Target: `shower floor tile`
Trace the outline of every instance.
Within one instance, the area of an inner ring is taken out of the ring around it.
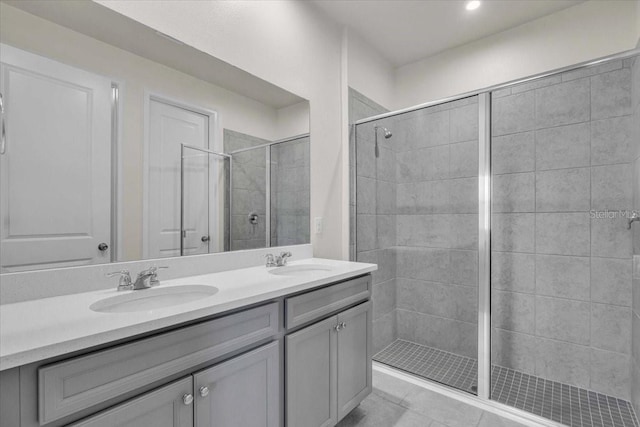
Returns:
[[[636,416],[630,403],[621,399],[566,384],[548,380],[507,368],[493,365],[492,370],[492,398],[497,401],[572,427],[640,427]],[[475,394],[477,386],[477,360],[403,340],[396,340],[373,357],[377,362]]]

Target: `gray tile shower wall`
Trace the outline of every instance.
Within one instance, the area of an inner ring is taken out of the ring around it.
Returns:
[[[309,136],[289,142],[275,145],[271,147],[271,246],[279,246],[308,243],[310,238],[310,212],[309,208],[310,194],[309,159],[310,152],[309,148]]]
[[[266,246],[266,222],[266,158],[265,149],[257,149],[239,153],[233,155],[232,182],[231,192],[232,200],[231,225],[230,230],[231,234],[230,245],[232,250],[261,248]],[[225,128],[223,135],[225,152],[230,153],[237,150],[267,143],[269,141],[249,135],[233,131]],[[249,213],[256,213],[258,217],[257,225],[249,222]]]
[[[356,156],[356,126],[350,126],[350,196],[350,259],[365,262],[377,263],[380,267],[373,275],[373,340],[374,352],[381,350],[397,338],[396,307],[396,261],[395,238],[395,218],[391,213],[395,208],[389,203],[395,181],[394,164],[390,162],[391,156],[382,156],[377,159],[373,156],[373,144],[359,141],[357,160]],[[388,110],[356,91],[349,88],[349,122],[353,123],[360,119],[387,112]],[[354,226],[356,218],[356,163],[358,172],[357,183],[358,217],[359,230],[358,254],[355,245],[356,227]],[[381,207],[378,209],[378,195],[380,195]],[[384,194],[385,190],[391,193]],[[377,214],[378,210],[383,213]]]
[[[494,93],[492,109],[492,161],[493,179],[492,234],[492,358],[494,364],[629,400],[632,381],[638,391],[637,361],[640,344],[631,345],[632,323],[636,323],[634,337],[636,342],[640,325],[637,304],[632,305],[632,233],[627,230],[625,217],[618,212],[633,209],[632,183],[635,163],[637,186],[638,168],[638,101],[631,105],[632,61],[619,61],[554,76]],[[636,366],[632,380],[629,373],[634,362]]]
[[[477,254],[478,125],[478,109],[477,96],[401,115],[383,122],[395,133],[389,144],[396,153],[396,185],[397,315],[398,338],[468,357],[477,357]]]
[[[632,354],[630,367],[631,371],[631,401],[635,407],[636,413],[640,413],[640,224],[636,223],[633,227],[633,260],[632,287],[632,338],[631,342]],[[632,73],[632,104],[633,114],[632,119],[633,127],[630,140],[634,168],[633,189],[633,209],[640,214],[640,58],[636,57],[631,67]]]

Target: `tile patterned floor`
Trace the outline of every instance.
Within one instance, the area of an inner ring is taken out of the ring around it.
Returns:
[[[634,412],[629,402],[599,393],[544,379],[503,367],[492,366],[492,394],[494,400],[509,405],[572,427],[640,427]],[[470,392],[475,393],[477,370],[476,360],[402,340],[397,340],[374,356],[374,360],[414,374]]]
[[[356,408],[341,421],[337,427],[526,427],[525,425],[499,416],[470,405],[377,371],[373,371],[373,392]]]

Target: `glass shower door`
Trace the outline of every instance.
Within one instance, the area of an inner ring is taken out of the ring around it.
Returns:
[[[378,263],[380,269],[374,275],[373,295],[374,307],[374,360],[388,365],[475,394],[477,384],[478,234],[478,96],[464,99],[356,125],[356,255],[358,261]]]

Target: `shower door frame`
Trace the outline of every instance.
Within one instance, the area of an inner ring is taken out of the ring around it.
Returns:
[[[353,149],[354,161],[354,169],[351,176],[355,203],[352,227],[357,227],[357,161],[357,126],[363,124],[478,95],[479,114],[478,147],[478,201],[479,205],[478,220],[478,289],[478,389],[476,397],[456,388],[425,379],[434,388],[443,390],[471,403],[478,400],[491,407],[549,426],[562,426],[556,422],[498,402],[491,399],[491,221],[492,178],[491,173],[491,99],[494,91],[560,74],[569,71],[592,67],[616,60],[623,60],[640,55],[640,47],[630,50],[542,73],[473,91],[358,120],[352,124],[355,128]],[[353,244],[357,255],[357,228],[355,228]],[[410,378],[416,375],[406,373]],[[387,368],[396,371],[392,366]]]

